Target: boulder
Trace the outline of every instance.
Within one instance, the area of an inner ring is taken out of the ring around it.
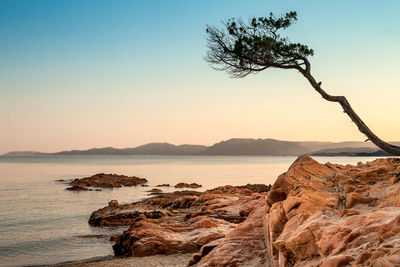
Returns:
[[[108,204],[109,207],[115,207],[119,205],[118,201],[116,200],[111,200]]]

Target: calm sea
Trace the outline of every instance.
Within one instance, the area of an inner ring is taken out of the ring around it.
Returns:
[[[125,228],[90,227],[87,222],[92,212],[107,205],[109,201],[115,199],[122,203],[130,203],[147,197],[147,191],[158,184],[167,183],[173,185],[179,182],[196,182],[203,185],[200,191],[223,185],[243,185],[249,183],[259,183],[272,184],[278,175],[286,170],[297,157],[226,157],[128,156],[36,156],[34,157],[0,157],[0,266],[7,266],[55,264],[62,262],[77,261],[97,257],[113,255],[112,244],[105,238],[88,238],[83,236],[102,235],[122,232]],[[102,191],[78,192],[65,191],[66,185],[55,180],[86,177],[101,172],[143,177],[148,179],[150,187],[126,187],[115,189],[107,189]],[[349,163],[354,164],[360,161],[368,161],[374,158],[337,157],[333,158],[315,157],[319,162]],[[172,187],[163,191],[173,191]]]

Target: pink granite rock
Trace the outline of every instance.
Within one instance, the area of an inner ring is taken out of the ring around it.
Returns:
[[[280,175],[266,198],[265,205],[254,210],[247,219],[220,241],[218,245],[200,260],[196,266],[277,266],[281,267],[302,266],[400,266],[400,185],[394,177],[400,176],[400,159],[380,159],[364,164],[353,165],[320,164],[307,156],[302,156],[295,161],[286,173]]]

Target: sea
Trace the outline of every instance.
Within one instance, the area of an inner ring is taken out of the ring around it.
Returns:
[[[149,196],[147,192],[157,185],[167,183],[173,186],[179,182],[198,183],[204,186],[197,191],[202,191],[223,185],[273,184],[278,175],[286,171],[296,158],[292,156],[283,157],[201,156],[37,156],[15,157],[0,156],[0,266],[56,265],[61,263],[82,261],[95,258],[113,256],[112,243],[105,236],[121,233],[128,227],[92,227],[87,223],[91,213],[96,210],[107,206],[109,201],[116,199],[120,204],[136,202]],[[149,187],[125,187],[95,191],[85,191],[77,192],[64,190],[69,186],[64,182],[56,181],[87,177],[99,173],[112,173],[147,178]],[[344,164],[354,164],[374,160],[370,157],[313,157],[320,163],[330,162]],[[173,187],[162,189],[166,192],[175,191]]]

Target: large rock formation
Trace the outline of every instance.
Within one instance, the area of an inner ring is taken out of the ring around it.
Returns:
[[[116,255],[129,256],[141,256],[194,252],[187,266],[318,266],[322,267],[339,266],[400,266],[400,159],[380,159],[364,164],[350,165],[320,164],[307,156],[300,156],[285,173],[280,175],[272,187],[264,185],[224,186],[203,192],[189,191],[178,191],[171,193],[163,193],[136,203],[106,207],[93,213],[90,220],[92,225],[130,225],[129,229],[115,238],[114,251]]]
[[[94,226],[119,225],[130,225],[129,229],[116,238],[116,243],[113,247],[116,255],[129,256],[146,256],[158,254],[166,254],[196,252],[204,245],[222,238],[236,227],[238,223],[243,222],[252,210],[263,205],[265,197],[271,186],[259,185],[248,185],[243,187],[225,186],[204,192],[188,191],[178,191],[171,193],[160,193],[153,197],[131,204],[109,206],[93,212],[88,222]]]
[[[197,254],[197,258],[191,260],[190,264],[198,266],[346,266],[400,266],[400,181],[400,159],[380,159],[364,164],[353,165],[320,164],[307,156],[302,156],[295,161],[286,173],[279,176],[265,200],[264,205],[252,211],[246,221],[240,224],[207,253]]]

